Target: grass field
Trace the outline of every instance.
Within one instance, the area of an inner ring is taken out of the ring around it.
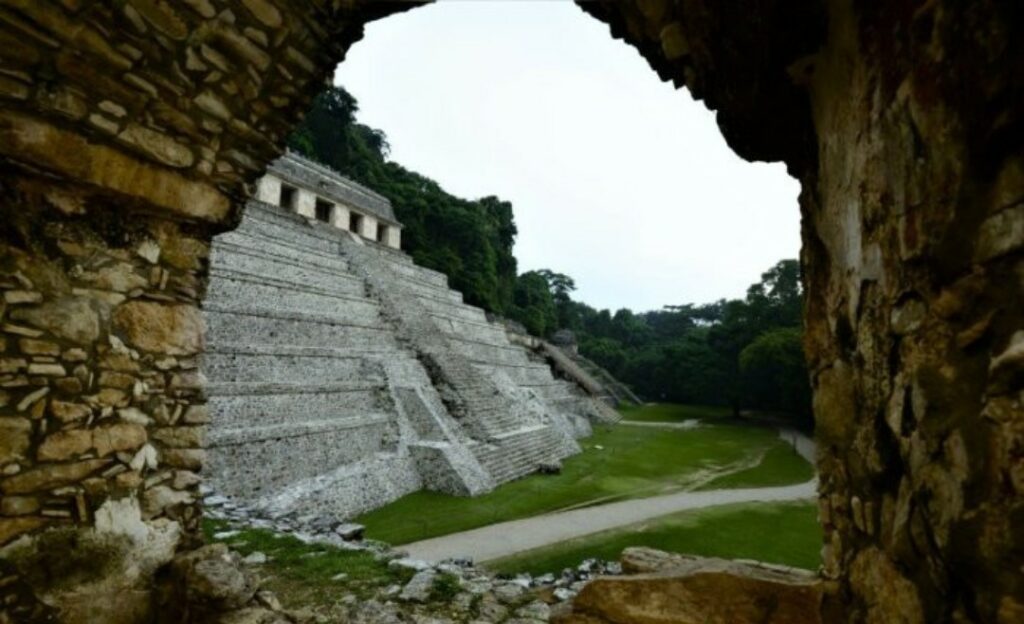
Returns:
[[[781,486],[808,481],[814,476],[813,467],[790,446],[786,444],[780,444],[769,449],[759,464],[753,467],[720,476],[696,488],[702,490]]]
[[[729,505],[671,515],[641,524],[571,540],[559,545],[525,552],[515,556],[487,563],[487,567],[497,572],[511,574],[527,572],[537,575],[573,567],[589,557],[616,561],[624,548],[631,546],[647,546],[667,551],[707,556],[753,559],[815,570],[820,563],[822,532],[817,520],[817,508],[812,502]]]
[[[332,602],[344,590],[365,597],[373,596],[379,588],[405,582],[412,576],[412,572],[402,568],[389,568],[385,562],[377,561],[371,552],[354,552],[322,544],[307,544],[294,537],[257,529],[244,529],[226,538],[217,539],[213,536],[228,528],[227,522],[207,519],[202,522],[207,542],[224,542],[244,556],[259,551],[271,558],[260,570],[264,586],[276,593],[289,608],[296,608],[313,604],[326,604]]]
[[[701,406],[656,403],[622,407],[620,411],[626,420],[649,422],[664,422],[675,423],[695,419],[705,421],[721,420],[731,418],[732,412],[730,408],[718,406]]]
[[[506,484],[489,494],[474,498],[457,497],[430,492],[418,492],[360,517],[357,521],[367,526],[367,537],[395,544],[402,544],[506,521],[576,507],[650,496],[688,488],[698,488],[717,472],[725,472],[764,454],[766,461],[760,466],[739,471],[733,484],[718,487],[742,487],[799,483],[810,478],[812,469],[769,429],[727,424],[679,430],[621,426],[597,429],[592,437],[580,441],[585,452],[565,460],[561,475],[535,475]],[[722,417],[715,409],[693,408],[677,409],[656,405],[630,410],[629,416],[651,421],[655,414],[676,414],[678,419],[701,418],[712,421]]]

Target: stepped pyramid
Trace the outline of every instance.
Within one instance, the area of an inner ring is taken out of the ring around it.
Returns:
[[[590,434],[591,422],[613,422],[615,413],[570,381],[555,378],[545,358],[510,340],[503,325],[488,321],[484,311],[463,302],[462,295],[448,287],[446,275],[418,266],[397,248],[401,228],[384,199],[320,166],[290,154],[271,166],[238,229],[215,238],[205,310],[209,341],[204,361],[212,419],[209,438],[209,473],[216,491],[274,514],[293,512],[354,516],[421,489],[474,496],[580,451],[575,439]]]

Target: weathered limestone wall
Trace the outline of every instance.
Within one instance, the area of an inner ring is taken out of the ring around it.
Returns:
[[[805,261],[815,296],[808,309],[809,352],[813,369],[821,472],[821,518],[826,528],[825,575],[844,579],[853,618],[867,622],[1012,621],[1024,619],[1024,414],[1021,404],[1024,363],[1024,153],[1019,129],[1024,119],[1024,54],[1021,10],[995,4],[939,2],[907,14],[891,6],[876,11],[835,2],[831,7],[828,42],[817,58],[810,91],[819,146],[817,190],[805,195]]]
[[[659,75],[689,89],[715,111],[729,145],[747,159],[784,161],[801,182],[808,337],[820,431],[823,522],[829,535],[826,573],[837,578],[846,622],[1014,622],[1022,620],[1022,352],[1021,96],[1024,73],[1021,4],[994,0],[911,2],[670,0],[584,2],[584,7],[639,49]],[[148,521],[134,521],[150,489],[187,497],[189,490],[146,481],[170,470],[160,451],[133,490],[105,471],[134,460],[113,447],[140,442],[175,456],[175,447],[156,438],[162,414],[117,412],[154,399],[182,407],[200,400],[170,382],[195,383],[181,363],[201,340],[201,327],[186,320],[202,292],[202,269],[171,265],[176,241],[180,260],[201,258],[213,233],[196,224],[229,228],[254,177],[279,151],[285,134],[367,21],[410,5],[395,3],[257,0],[95,1],[4,0],[0,6],[0,153],[4,266],[20,270],[29,283],[5,273],[3,317],[4,333],[5,393],[2,465],[14,474],[2,475],[3,513],[15,513],[20,497],[45,499],[40,510],[4,516],[4,540],[35,540],[17,559],[3,555],[3,591],[18,594],[2,611],[9,621],[33,621],[15,602],[41,597],[63,610],[62,621],[117,621],[81,605],[118,608],[124,622],[144,621],[144,601],[118,589],[128,581],[119,562],[166,561],[170,522],[186,522],[187,503],[165,505]],[[133,535],[101,570],[92,557],[72,558],[97,532]],[[120,233],[135,227],[162,246],[150,274]],[[36,558],[66,565],[60,577],[6,575],[11,566]],[[138,370],[115,371],[111,333],[139,353]],[[63,230],[81,233],[96,254],[81,258],[57,243]],[[88,399],[102,388],[126,393],[110,415]],[[89,406],[85,421],[51,411],[56,401]],[[62,477],[21,493],[45,465]],[[153,285],[153,269],[167,270],[168,286]],[[171,374],[157,365],[172,356],[182,370]],[[137,568],[140,591],[150,586],[146,565]],[[67,460],[48,459],[55,448],[74,449]],[[92,378],[78,379],[78,365],[91,369]],[[28,388],[49,389],[30,402]],[[171,278],[195,281],[183,291]],[[134,377],[146,382],[136,397]]]
[[[214,231],[230,227],[247,195],[246,186],[280,150],[284,137],[367,21],[406,6],[239,0],[190,0],[186,2],[6,0],[0,3],[0,335],[0,588],[0,622],[48,621],[49,610],[61,622],[139,622],[151,620],[154,571],[197,540],[198,509],[194,497],[202,455],[203,398],[196,357],[204,339],[197,305],[205,289],[205,260]]]
[[[663,77],[685,85],[719,112],[719,124],[733,148],[749,159],[784,160],[802,183],[803,265],[807,289],[807,349],[814,387],[821,482],[821,520],[826,530],[824,576],[840,580],[837,596],[848,622],[1014,622],[1024,619],[1024,480],[1024,410],[1021,405],[1024,364],[1024,153],[1021,132],[1024,86],[1023,20],[1019,3],[979,2],[875,3],[838,0],[822,3],[761,2],[754,8],[719,2],[583,3],[584,8],[611,23],[613,32],[635,44]]]
[[[49,180],[30,180],[7,173],[0,178],[0,200],[8,209],[0,226],[0,316],[0,557],[5,573],[18,573],[39,597],[65,610],[92,614],[93,621],[118,621],[110,610],[142,616],[148,613],[153,572],[179,548],[195,544],[200,514],[197,503],[206,412],[197,360],[202,347],[202,320],[199,309],[208,244],[202,232],[158,217],[117,218],[101,203],[84,204],[80,195]],[[0,603],[8,605],[8,621],[31,622],[34,600],[18,584],[5,586]]]

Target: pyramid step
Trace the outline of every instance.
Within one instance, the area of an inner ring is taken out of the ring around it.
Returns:
[[[213,271],[238,273],[336,292],[361,294],[365,292],[365,286],[362,280],[352,274],[347,266],[297,261],[287,257],[262,252],[258,249],[226,244],[216,244],[211,267]]]
[[[338,418],[333,422],[298,422],[287,425],[249,427],[239,431],[212,431],[206,466],[219,493],[238,498],[252,500],[264,495],[282,491],[291,484],[371,457],[388,448],[391,427],[387,415],[368,413],[362,415]]]
[[[280,208],[258,202],[249,201],[243,218],[235,232],[245,235],[257,235],[282,243],[291,244],[298,248],[329,253],[337,253],[339,237],[348,235],[343,232],[327,225],[309,221],[305,218]]]
[[[513,382],[519,385],[536,385],[553,382],[554,378],[549,367],[543,364],[529,363],[524,365],[518,364],[503,365],[499,364],[475,364],[486,375],[492,375],[500,373],[507,375]]]
[[[302,242],[293,242],[277,239],[255,232],[247,232],[243,230],[235,230],[215,237],[214,254],[222,251],[239,250],[285,262],[295,263],[301,266],[316,266],[335,271],[347,271],[349,266],[347,260],[336,247],[325,249],[320,247],[303,245]]]
[[[252,381],[287,382],[345,380],[355,379],[383,384],[383,372],[381,364],[377,359],[370,359],[364,356],[353,356],[346,350],[310,350],[281,348],[277,349],[270,348],[259,350],[227,347],[219,348],[210,346],[203,356],[203,372],[211,382],[229,382]]]
[[[462,318],[439,314],[432,314],[431,318],[434,323],[443,333],[483,343],[499,346],[511,346],[504,328],[488,323],[469,320]]]
[[[204,312],[209,335],[221,342],[234,343],[256,340],[263,344],[302,346],[321,346],[372,350],[376,348],[390,349],[398,348],[391,330],[385,327],[379,318],[341,318],[323,315],[252,308],[238,310],[207,307]]]
[[[382,411],[390,405],[388,397],[382,385],[366,384],[323,383],[318,384],[210,383],[207,387],[213,423],[211,430],[243,428],[284,424],[291,422],[329,421],[339,417],[366,412]]]
[[[355,283],[351,288],[339,289],[320,288],[297,284],[288,284],[275,279],[217,269],[211,272],[211,278],[206,301],[214,307],[240,307],[246,304],[290,311],[301,311],[338,316],[341,310],[347,311],[350,305],[365,308],[356,311],[355,315],[370,313],[378,307],[376,303],[362,295],[361,284]]]
[[[396,286],[405,289],[418,295],[435,298],[444,301],[450,301],[456,304],[463,304],[463,295],[458,291],[452,289],[445,285],[438,285],[434,283],[423,281],[417,278],[394,272],[395,278]]]
[[[443,273],[414,264],[396,261],[390,258],[383,258],[389,268],[394,272],[420,281],[429,283],[441,288],[448,288],[448,277]]]
[[[449,340],[457,353],[466,357],[474,363],[480,363],[492,365],[512,365],[529,363],[526,354],[522,348],[511,346],[501,346],[469,340],[455,336],[449,336]]]

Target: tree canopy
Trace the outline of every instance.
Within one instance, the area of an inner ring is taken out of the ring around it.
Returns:
[[[575,331],[581,352],[630,386],[643,397],[651,400],[731,406],[737,413],[745,409],[774,412],[800,426],[810,428],[810,391],[802,348],[801,312],[803,299],[798,261],[784,259],[762,274],[760,281],[750,286],[744,299],[722,300],[708,304],[679,304],[648,312],[598,310],[570,298],[575,284],[565,275],[548,270],[533,271],[520,277],[529,279],[529,320],[519,318],[531,332],[546,336],[563,327]]]

